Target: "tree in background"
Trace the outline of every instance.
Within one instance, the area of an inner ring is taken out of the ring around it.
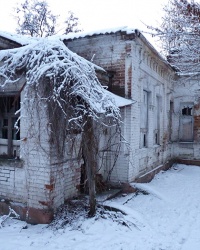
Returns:
[[[168,60],[175,68],[181,72],[185,73],[198,72],[200,64],[200,4],[196,2],[187,0],[169,0],[168,4],[164,8],[165,15],[164,15],[162,24],[160,28],[149,27],[153,30],[153,35],[158,36],[162,43],[163,48]]]
[[[79,26],[79,19],[76,17],[75,17],[73,12],[71,11],[69,11],[68,14],[67,18],[65,22],[66,26],[65,30],[65,34],[67,34],[71,32],[79,32],[82,30],[78,28]]]
[[[21,7],[17,7],[16,10],[17,16],[16,16],[18,23],[18,27],[16,30],[18,34],[27,35],[34,37],[46,37],[55,34],[56,21],[57,17],[57,16],[53,15],[51,11],[50,12],[49,7],[46,1],[38,1],[32,0],[34,1],[24,0],[26,1],[19,6]]]
[[[57,21],[59,16],[53,14],[51,10],[50,10],[46,0],[25,0],[25,2],[15,9],[16,13],[16,17],[18,25],[18,27],[16,30],[18,34],[27,35],[34,37],[45,37],[50,36],[56,34]],[[78,22],[78,18],[74,16],[73,12],[69,12],[69,16],[67,18],[66,22],[65,22],[67,26],[65,30],[65,35],[69,32],[75,31],[76,32],[81,31],[77,28],[79,24]]]

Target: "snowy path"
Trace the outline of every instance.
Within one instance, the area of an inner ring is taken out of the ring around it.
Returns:
[[[151,183],[145,184],[136,184],[139,189],[147,191],[148,195],[140,194],[136,196],[132,194],[106,202],[106,205],[110,205],[122,210],[128,215],[119,215],[118,221],[111,217],[105,215],[106,219],[101,217],[88,219],[80,219],[74,223],[73,227],[67,226],[63,229],[55,231],[45,227],[44,225],[28,226],[28,229],[21,229],[24,222],[8,220],[4,227],[0,229],[0,250],[31,250],[35,249],[50,250],[94,250],[185,250],[193,250],[200,249],[200,167],[179,165],[169,171],[158,174]],[[125,221],[126,225],[122,225],[119,218],[121,218],[121,222]]]

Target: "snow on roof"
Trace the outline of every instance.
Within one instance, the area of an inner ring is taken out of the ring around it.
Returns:
[[[112,93],[112,92],[109,91],[104,88],[103,91],[105,101],[106,100],[110,102],[110,100],[112,104],[113,103],[119,108],[127,106],[133,104],[134,102],[133,100],[127,99]],[[100,113],[105,113],[106,109],[107,108],[103,108],[101,103],[100,102],[96,102],[92,104],[94,105],[97,112]]]
[[[36,42],[36,43],[43,39],[44,40],[50,41],[55,40],[62,40],[58,37],[60,36],[55,36],[43,38],[33,37],[29,37],[24,35],[14,34],[9,33],[4,31],[0,31],[0,37],[3,37],[17,43],[22,45],[23,46],[31,44]],[[90,63],[97,69],[95,70],[105,71],[102,67],[98,66],[91,62],[88,63]],[[75,52],[74,54],[76,54]]]
[[[189,72],[191,71],[186,71],[184,72],[177,72],[177,75],[180,76],[199,76],[200,74],[200,72],[198,71],[191,72],[193,71]]]
[[[121,27],[112,28],[106,29],[98,30],[86,32],[82,32],[74,33],[72,32],[66,35],[63,35],[59,36],[60,40],[64,40],[64,39],[68,40],[69,39],[82,38],[88,36],[98,35],[103,34],[109,34],[119,32],[126,32],[128,34],[134,34],[136,29],[128,27],[129,26],[123,26]],[[56,36],[51,36],[51,38],[53,38]],[[58,37],[57,34],[56,37]]]
[[[46,39],[41,39],[37,42],[33,42],[25,46],[21,46],[20,48],[10,49],[0,51],[0,61],[4,60],[4,62],[0,68],[0,75],[4,77],[5,81],[2,83],[1,88],[4,89],[7,84],[13,84],[16,80],[16,69],[23,69],[26,65],[26,86],[33,86],[40,83],[41,78],[46,77],[50,78],[55,87],[53,92],[56,97],[52,96],[56,100],[63,89],[70,89],[70,96],[78,96],[84,100],[90,107],[90,112],[94,117],[98,117],[97,114],[105,113],[109,110],[109,116],[117,117],[119,113],[118,107],[126,106],[132,103],[124,98],[118,97],[112,94],[103,87],[96,76],[95,71],[96,68],[103,70],[103,69],[99,67],[68,49],[66,45],[59,39],[50,40]],[[73,85],[71,86],[71,81],[73,81]]]
[[[10,33],[4,31],[0,31],[0,37],[2,37],[10,40],[19,44],[23,46],[31,44],[36,42],[36,43],[43,39],[44,40],[62,40],[58,37],[60,36],[55,36],[43,38],[34,37],[30,37],[23,35],[16,34]],[[102,71],[106,71],[103,68],[93,63],[88,61],[88,63],[89,63],[94,66],[96,70]],[[76,54],[75,52],[74,54]]]
[[[22,35],[9,33],[4,31],[0,31],[0,37],[3,37],[19,44],[23,46],[24,45],[26,45],[32,43],[34,41],[40,40],[38,39],[40,38],[35,38]]]
[[[61,43],[62,39],[58,36],[53,36],[46,38],[35,38],[14,34],[9,33],[1,31],[0,32],[0,36],[18,43],[22,45],[27,45],[29,46],[25,46],[22,50],[22,54],[25,54],[25,52],[28,48],[33,45],[33,48],[39,46],[41,43],[37,43],[41,41],[43,45],[44,41],[46,45],[47,44],[49,43],[50,48],[53,44],[58,46],[59,44],[59,40]],[[116,95],[104,89],[105,90],[105,94],[109,96],[115,103],[117,107],[122,107],[133,104],[133,101]],[[101,34],[112,33],[120,31],[124,31],[128,33],[129,31],[129,33],[133,32],[133,28],[132,30],[127,28],[128,27],[123,27],[119,28],[112,29],[106,30],[104,30],[94,33],[93,32],[89,33],[84,33],[86,35],[91,34],[89,35],[97,34]],[[84,59],[82,59],[90,65],[94,67],[96,70],[105,71],[104,69]],[[7,50],[5,51],[1,51],[1,57],[3,57],[8,53],[9,55],[10,51],[11,50]],[[83,33],[71,33],[71,34],[63,36],[64,37],[63,39],[66,39],[66,37],[72,37],[72,34],[74,34],[78,36],[77,34],[83,34]],[[77,58],[82,58],[75,53],[71,51],[70,51],[71,55],[75,56]],[[18,51],[18,49],[15,50]]]
[[[110,92],[105,89],[104,88],[103,95],[104,95],[103,102],[95,102],[92,103],[92,107],[97,113],[101,114],[105,114],[107,110],[107,108],[114,107],[120,108],[128,106],[134,103],[134,101],[132,100],[121,97]],[[101,103],[109,103],[110,106],[105,107],[105,105]],[[111,104],[113,105],[110,105]]]
[[[129,26],[121,26],[123,27],[118,27],[106,29],[98,30],[94,31],[82,32],[74,33],[72,32],[66,35],[55,35],[48,37],[49,40],[58,39],[62,40],[67,39],[72,39],[84,37],[89,36],[104,34],[109,34],[119,32],[126,32],[127,34],[131,34],[135,33],[136,29],[128,27]],[[16,34],[3,31],[0,31],[0,36],[22,45],[26,45],[39,40],[40,38],[34,37],[30,37],[23,35]]]
[[[120,107],[124,107],[130,105],[134,103],[134,101],[130,99],[127,99],[112,93],[106,90],[106,91],[114,101],[116,105],[116,106],[120,108]]]

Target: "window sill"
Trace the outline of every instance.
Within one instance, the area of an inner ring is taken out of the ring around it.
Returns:
[[[8,144],[8,139],[4,139],[0,138],[0,145],[7,146]],[[20,146],[20,140],[12,140],[13,146]]]

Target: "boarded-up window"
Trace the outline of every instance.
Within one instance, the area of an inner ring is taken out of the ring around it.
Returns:
[[[186,142],[193,141],[193,108],[194,104],[192,103],[181,103],[180,125],[180,129],[179,133],[180,141],[184,141]]]

